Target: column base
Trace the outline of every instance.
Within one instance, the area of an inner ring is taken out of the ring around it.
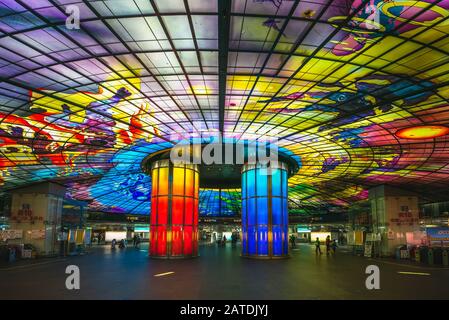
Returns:
[[[175,260],[188,259],[192,259],[197,258],[200,256],[198,255],[180,256],[154,256],[150,255],[148,256],[152,259],[165,260],[171,259]]]
[[[264,260],[277,260],[286,259],[290,258],[290,255],[286,254],[288,255],[273,256],[263,255],[247,255],[241,254],[240,256],[243,258],[253,259]]]

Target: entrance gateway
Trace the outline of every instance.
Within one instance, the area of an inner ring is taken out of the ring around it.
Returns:
[[[242,257],[274,259],[288,257],[288,178],[300,169],[300,160],[290,156],[288,151],[276,147],[276,160],[266,162],[266,155],[273,151],[274,145],[265,145],[263,157],[254,156],[253,144],[245,141],[232,141],[218,144],[212,147],[208,144],[191,144],[176,151],[177,157],[173,158],[173,149],[167,149],[149,155],[142,161],[142,168],[152,179],[150,226],[150,240],[149,255],[153,258],[185,258],[198,256],[198,222],[199,188],[241,188],[242,198]],[[199,151],[210,152],[209,157],[223,160],[212,162],[203,159],[194,161],[194,154]],[[240,160],[237,156],[230,163],[229,156],[225,159],[226,152],[232,150],[235,156],[242,152]],[[257,150],[260,155],[261,150],[258,146]]]

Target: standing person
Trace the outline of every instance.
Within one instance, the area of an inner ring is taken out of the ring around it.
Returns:
[[[334,255],[336,253],[337,245],[337,241],[334,239],[331,246],[332,246],[332,251]]]
[[[330,236],[327,236],[326,239],[325,243],[326,245],[326,254],[329,255],[331,247],[331,243]]]
[[[322,254],[320,246],[320,241],[318,237],[317,236],[315,243],[316,248],[315,253],[318,254],[319,252],[320,256]]]
[[[137,235],[136,242],[136,248],[140,248],[140,245],[141,239],[139,235]]]
[[[296,238],[293,233],[292,235],[291,233],[290,240],[291,244],[291,248],[295,248],[296,246]]]
[[[225,235],[224,235],[222,239],[222,245],[225,246],[226,244],[227,239]]]
[[[235,247],[237,242],[237,236],[235,232],[233,232],[231,236],[231,239],[232,247]]]

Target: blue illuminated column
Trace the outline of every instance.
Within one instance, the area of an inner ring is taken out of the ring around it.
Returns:
[[[288,257],[288,202],[287,204],[288,193],[287,189],[288,183],[288,169],[286,164],[280,162],[268,168],[266,165],[258,164],[248,164],[243,166],[242,173],[242,256],[258,258],[279,258]]]

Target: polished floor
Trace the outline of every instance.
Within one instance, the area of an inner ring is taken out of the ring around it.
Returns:
[[[32,264],[15,264],[0,269],[0,299],[449,299],[449,269],[402,264],[391,260],[373,260],[355,256],[344,252],[339,252],[334,256],[316,256],[311,246],[304,244],[292,252],[290,259],[269,261],[240,258],[240,247],[232,248],[229,244],[225,249],[214,246],[200,246],[200,257],[195,259],[181,260],[156,260],[148,258],[146,248],[137,249],[129,248],[113,252],[106,246],[92,249],[90,255],[38,261]],[[65,288],[66,268],[70,264],[77,265],[80,269],[81,289],[69,291]],[[367,290],[365,286],[365,268],[372,264],[380,267],[380,290]]]

